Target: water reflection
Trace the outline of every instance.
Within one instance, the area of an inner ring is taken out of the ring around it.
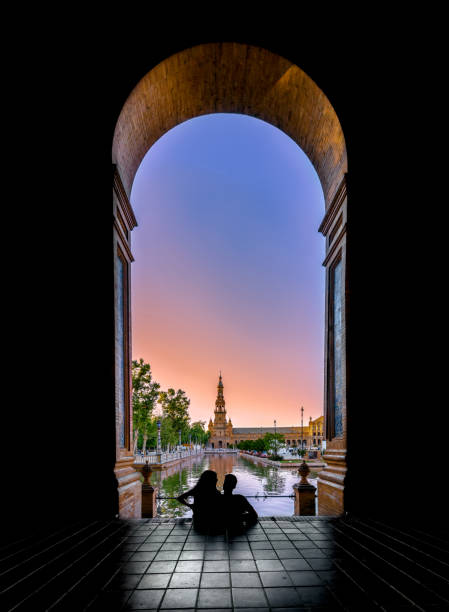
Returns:
[[[227,473],[234,473],[238,480],[235,492],[247,496],[260,495],[289,495],[293,493],[292,486],[300,480],[296,468],[278,468],[262,464],[246,455],[222,454],[217,453],[190,458],[179,464],[158,472],[154,472],[151,479],[152,484],[158,487],[160,497],[175,497],[195,485],[200,475],[204,470],[209,469],[216,471],[218,478],[218,489],[222,489],[224,478]],[[260,516],[270,516],[293,515],[294,503],[292,498],[259,499],[256,498],[248,499]],[[189,517],[192,513],[190,509],[172,499],[158,500],[158,515],[172,517]]]

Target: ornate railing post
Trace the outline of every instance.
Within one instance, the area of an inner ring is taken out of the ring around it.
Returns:
[[[142,470],[144,481],[142,484],[142,518],[152,518],[156,517],[157,513],[156,499],[157,495],[157,488],[154,488],[150,483],[152,471],[148,461],[147,461],[143,467]]]
[[[315,497],[316,487],[308,482],[307,477],[310,472],[310,469],[304,459],[298,470],[298,472],[301,477],[301,481],[293,486],[295,497],[294,515],[306,515],[313,516],[316,514],[315,507]]]

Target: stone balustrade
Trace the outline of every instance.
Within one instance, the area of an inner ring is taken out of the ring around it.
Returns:
[[[181,451],[163,452],[162,453],[152,452],[146,455],[136,455],[134,459],[134,464],[161,464],[188,457],[201,455],[205,450],[201,448],[195,448]]]
[[[220,454],[225,453],[229,453],[238,454],[240,451],[238,449],[224,448],[220,448],[214,449],[208,448],[203,451],[207,454],[213,454],[220,453]]]

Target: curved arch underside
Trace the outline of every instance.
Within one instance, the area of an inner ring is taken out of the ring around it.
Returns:
[[[347,158],[344,137],[338,118],[328,99],[316,84],[299,67],[285,59],[262,48],[236,43],[214,43],[196,46],[169,57],[154,68],[143,77],[128,97],[118,119],[113,139],[113,160],[129,197],[137,170],[143,158],[152,145],[166,132],[182,122],[204,114],[219,113],[237,113],[250,115],[278,127],[294,140],[308,156],[315,168],[321,181],[327,209],[347,170]]]

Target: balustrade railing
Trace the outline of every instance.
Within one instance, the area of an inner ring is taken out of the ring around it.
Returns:
[[[264,493],[258,494],[258,493],[255,495],[244,495],[247,499],[251,498],[265,501],[266,499],[277,498],[295,498],[295,494],[285,495],[271,495]],[[156,499],[161,500],[176,500],[179,498],[177,497],[159,496],[158,495]]]
[[[203,453],[205,449],[199,448],[194,448],[181,451],[176,451],[164,452],[158,453],[154,451],[144,455],[140,454],[135,455],[134,462],[136,464],[157,464],[164,463],[178,459],[191,457],[192,456],[197,456]]]
[[[215,448],[217,449],[211,448],[207,448],[203,451],[208,454],[223,453],[235,453],[235,454],[239,453],[239,449],[225,448]]]

